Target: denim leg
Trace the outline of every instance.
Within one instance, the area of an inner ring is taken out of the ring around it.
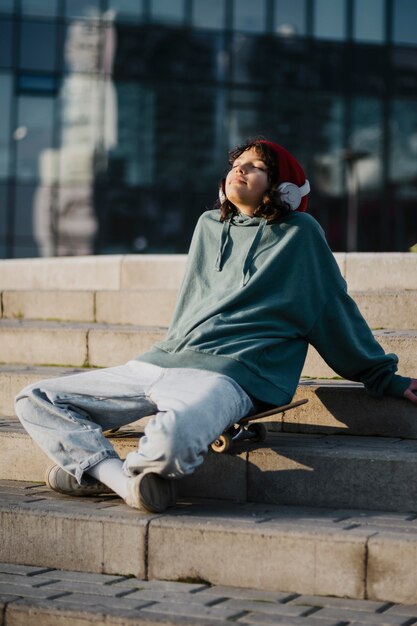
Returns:
[[[83,472],[104,459],[118,456],[110,442],[102,434],[103,430],[119,427],[156,412],[156,405],[146,392],[160,377],[162,370],[158,367],[136,361],[130,361],[126,365],[42,381],[28,386],[19,393],[16,399],[16,412],[25,429],[45,453],[55,462],[81,482]]]
[[[145,429],[145,435],[140,439],[138,451],[128,453],[124,465],[124,471],[130,476],[150,469],[166,477],[178,478],[193,472],[202,462],[210,444],[222,431],[253,410],[253,404],[246,392],[231,378],[210,371],[182,368],[164,369],[162,374],[149,391],[150,396],[157,406],[158,412],[148,423]]]

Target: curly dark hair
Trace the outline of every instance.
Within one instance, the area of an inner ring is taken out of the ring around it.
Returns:
[[[261,159],[266,165],[268,178],[270,185],[263,197],[260,206],[254,211],[254,216],[265,218],[269,222],[277,221],[287,215],[291,212],[290,207],[282,201],[280,195],[276,189],[279,177],[277,158],[276,154],[268,145],[263,142],[263,138],[259,137],[254,139],[249,140],[233,149],[229,153],[229,163],[231,167],[235,161],[244,151],[254,148]],[[225,196],[223,200],[218,199],[214,208],[219,208],[221,216],[220,221],[222,222],[236,215],[239,210]],[[224,192],[225,177],[220,181],[219,188]]]

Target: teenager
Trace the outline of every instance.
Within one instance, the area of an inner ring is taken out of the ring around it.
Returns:
[[[252,141],[230,152],[230,170],[223,182],[218,207],[203,214],[197,224],[190,249],[186,271],[166,340],[154,345],[150,351],[121,366],[39,382],[26,388],[17,397],[15,410],[27,431],[56,465],[48,470],[46,481],[50,488],[67,495],[96,495],[110,491],[119,495],[131,507],[159,513],[176,502],[176,480],[194,471],[201,464],[210,443],[228,426],[262,406],[289,403],[297,387],[309,344],[313,345],[327,362],[341,377],[362,382],[370,394],[403,397],[417,405],[417,380],[396,374],[398,357],[384,353],[350,296],[319,223],[306,213],[309,184],[298,161],[283,147],[265,140]],[[152,413],[137,450],[129,453],[123,463],[102,431],[123,426]]]

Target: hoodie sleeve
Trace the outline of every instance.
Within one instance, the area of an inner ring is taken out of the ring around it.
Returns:
[[[307,337],[309,341],[317,350],[329,366],[340,375],[345,378],[363,383],[368,393],[374,396],[391,395],[401,397],[412,379],[396,375],[398,357],[394,354],[386,354],[374,337],[368,325],[359,310],[356,304],[344,289],[340,289],[335,296],[328,300]]]

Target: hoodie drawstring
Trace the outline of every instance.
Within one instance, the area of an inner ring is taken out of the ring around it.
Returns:
[[[220,241],[219,248],[214,270],[221,271],[222,269],[222,264],[223,256],[228,240],[229,236],[229,232],[231,224],[230,219],[223,222],[223,224]]]
[[[250,278],[250,271],[253,259],[268,221],[261,217],[254,237],[249,248],[244,261],[242,271],[242,286],[245,286]],[[220,272],[222,269],[223,257],[228,241],[231,224],[231,220],[224,220],[221,234],[218,253],[215,264],[215,270]]]
[[[243,266],[242,275],[242,286],[245,286],[250,278],[250,270],[254,256],[258,247],[260,241],[264,232],[267,222],[263,217],[258,226],[256,233],[247,253]]]

